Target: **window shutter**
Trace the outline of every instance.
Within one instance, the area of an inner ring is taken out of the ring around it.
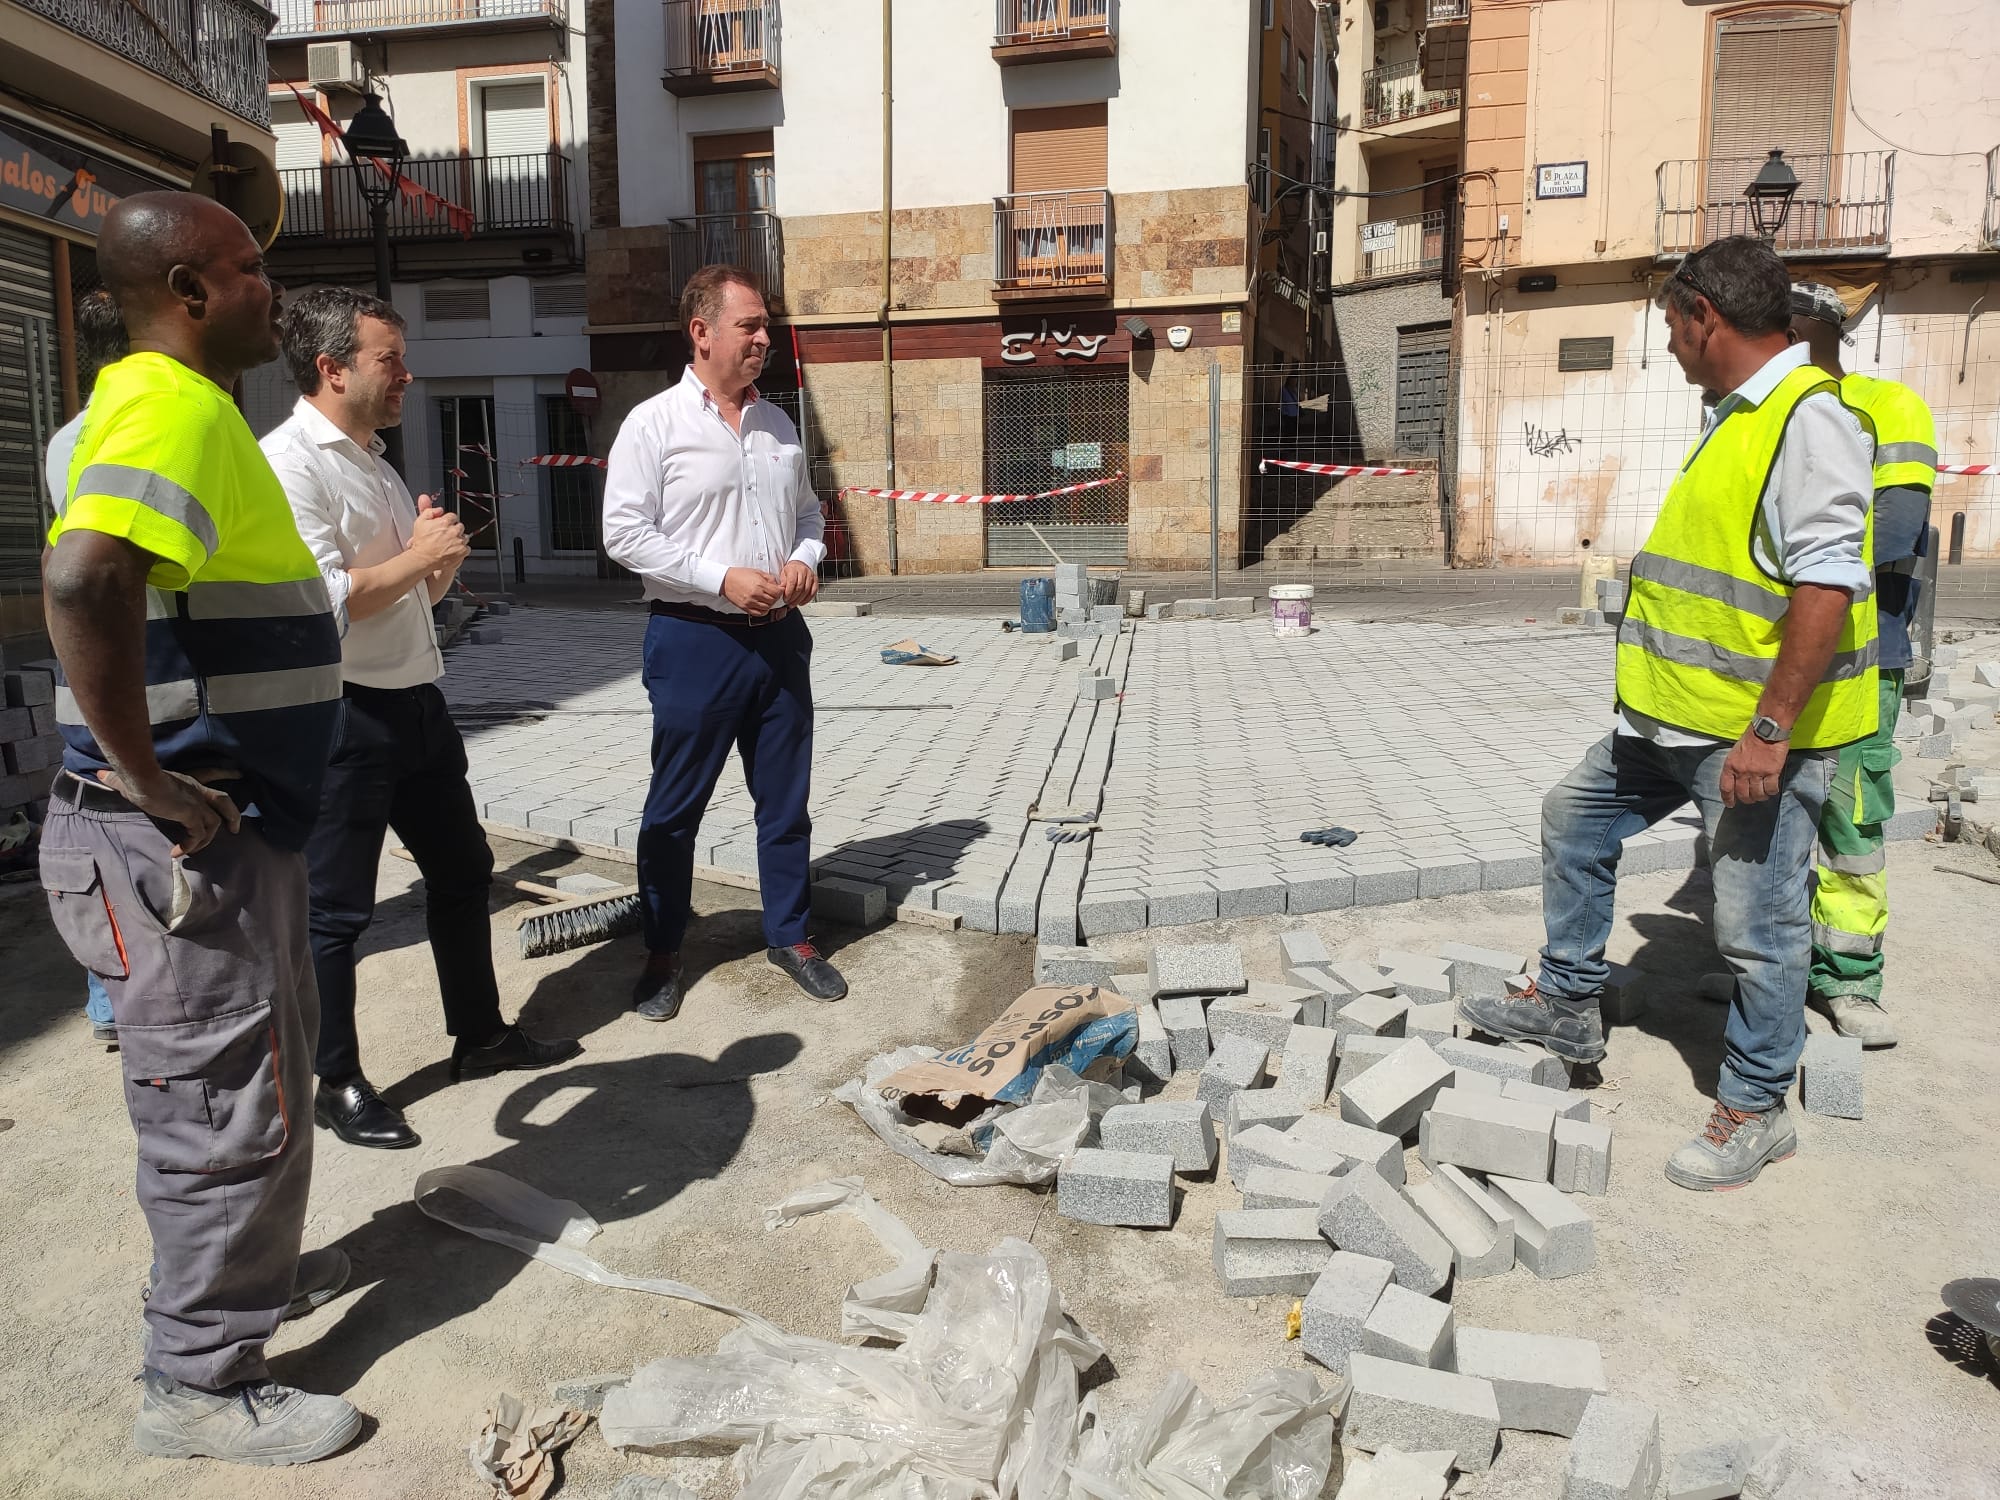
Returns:
[[[489,85],[482,92],[482,115],[484,126],[484,151],[487,156],[513,156],[545,153],[550,147],[550,131],[543,82],[537,81]]]
[[[1711,202],[1736,201],[1772,149],[1781,149],[1799,177],[1801,200],[1823,200],[1827,194],[1827,155],[1832,148],[1838,57],[1838,19],[1823,12],[1782,9],[1717,23],[1710,116],[1709,158],[1721,160],[1710,169],[1708,196]]]
[[[1020,193],[1079,188],[1105,188],[1108,182],[1105,103],[1098,103],[1066,107],[1015,111],[1012,115],[1012,192]]]
[[[271,111],[271,127],[276,139],[276,167],[281,171],[319,167],[322,162],[321,135],[318,126],[303,114],[296,102],[288,101],[281,104],[274,101]]]

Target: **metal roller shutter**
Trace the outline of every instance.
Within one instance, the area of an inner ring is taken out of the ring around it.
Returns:
[[[550,124],[543,81],[536,80],[488,85],[481,92],[482,135],[485,154],[481,200],[485,224],[498,228],[534,227],[546,224],[549,214],[548,154],[550,147]]]
[[[38,590],[39,558],[49,516],[41,473],[45,444],[61,422],[58,364],[55,336],[56,289],[52,246],[47,236],[0,222],[0,594]]]

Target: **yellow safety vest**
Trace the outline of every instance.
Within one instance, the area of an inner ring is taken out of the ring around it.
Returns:
[[[1839,394],[1834,380],[1808,365],[1790,371],[1760,405],[1739,404],[1693,449],[1670,489],[1644,548],[1632,562],[1628,606],[1616,649],[1616,684],[1619,703],[1665,724],[1724,740],[1734,740],[1746,732],[1780,650],[1793,587],[1763,569],[1752,550],[1763,496],[1786,427],[1799,402],[1817,392]],[[1878,722],[1876,608],[1872,592],[1851,604],[1828,673],[1794,723],[1791,742],[1796,748],[1827,748],[1872,734]],[[1872,508],[1863,557],[1872,570]]]
[[[1874,465],[1874,484],[1877,491],[1897,485],[1933,489],[1938,455],[1935,425],[1930,409],[1918,393],[1905,384],[1850,372],[1841,380],[1840,393],[1846,404],[1866,414],[1874,425],[1877,443]]]

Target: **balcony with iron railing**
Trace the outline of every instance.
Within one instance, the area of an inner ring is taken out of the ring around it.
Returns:
[[[665,0],[666,56],[663,86],[678,98],[780,87],[780,17],[778,0]]]
[[[492,31],[548,29],[568,30],[568,0],[275,0],[277,22],[272,34],[273,41],[293,41],[315,37],[343,37],[448,32],[474,28]]]
[[[1112,196],[1104,189],[1070,189],[1005,195],[995,199],[996,256],[995,301],[1015,301],[1105,296],[1109,293],[1112,242]]]
[[[1439,273],[1443,265],[1445,212],[1438,209],[1397,218],[1364,223],[1359,226],[1359,257],[1357,280],[1364,281]]]
[[[254,0],[149,0],[143,9],[131,0],[14,0],[23,7],[264,129],[269,127],[266,36],[273,22],[270,13]]]
[[[1470,0],[1428,0],[1427,25],[1421,40],[1422,77],[1426,87],[1433,89],[1458,89],[1464,86],[1469,52]]]
[[[1427,25],[1432,26],[1470,22],[1470,0],[1427,0]]]
[[[1369,70],[1363,74],[1362,124],[1368,127],[1382,127],[1415,120],[1425,120],[1455,111],[1460,107],[1460,91],[1456,88],[1432,88],[1425,81],[1421,62],[1414,59]]]
[[[764,211],[692,215],[666,221],[670,296],[676,304],[688,278],[707,265],[725,264],[743,267],[754,274],[767,301],[775,306],[783,300],[783,250],[781,222],[776,214]]]
[[[1895,153],[1891,151],[1784,156],[1800,183],[1784,221],[1771,242],[1780,255],[1819,257],[1889,251]],[[1684,255],[1722,237],[1759,232],[1744,190],[1768,160],[1763,155],[1752,157],[1703,158],[1663,161],[1657,169],[1657,253],[1663,257]]]
[[[542,234],[572,237],[574,227],[570,201],[570,159],[553,151],[493,156],[455,156],[405,162],[403,176],[443,200],[470,211],[473,238]],[[368,242],[372,237],[372,218],[357,173],[378,169],[341,162],[280,171],[285,210],[276,245],[280,249],[305,243]],[[388,205],[388,229],[392,241],[450,240],[463,238],[462,232],[441,209],[399,192]]]
[[[1109,57],[1116,54],[1116,0],[995,0],[996,10],[993,57],[1004,65],[1089,57]]]
[[[1982,243],[1986,248],[2000,250],[2000,147],[1996,147],[1986,156],[1986,196],[1982,230]]]

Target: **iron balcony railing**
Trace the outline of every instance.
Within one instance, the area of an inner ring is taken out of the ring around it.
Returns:
[[[1110,193],[1103,189],[1070,189],[1005,195],[995,199],[996,243],[996,284],[1003,289],[1058,288],[1108,284],[1112,226]]]
[[[1398,218],[1371,222],[1360,225],[1360,281],[1440,271],[1443,263],[1445,211],[1433,210]]]
[[[1428,0],[1427,15],[1427,24],[1433,25],[1469,21],[1470,11],[1470,0]]]
[[[568,0],[275,0],[278,20],[272,35],[280,39],[317,35],[338,36],[452,27],[501,22],[517,23],[544,20],[554,29],[568,29]]]
[[[496,156],[449,157],[405,162],[402,173],[412,182],[471,213],[474,233],[573,232],[569,202],[570,164],[566,155],[552,151]],[[355,167],[343,159],[340,163],[280,171],[286,207],[278,241],[367,241],[372,235],[372,218],[356,172],[376,172],[374,166]],[[388,202],[388,229],[393,240],[454,238],[462,231],[435,205],[428,210],[401,192]]]
[[[254,0],[147,0],[144,9],[131,0],[16,0],[26,8],[263,128],[269,128],[266,38],[272,24],[272,14]]]
[[[1423,80],[1421,63],[1415,59],[1366,71],[1363,76],[1363,123],[1372,126],[1457,109],[1460,103],[1460,92],[1457,88],[1443,89],[1427,87]]]
[[[1986,156],[1986,173],[1987,181],[1982,243],[1989,249],[2000,249],[2000,147],[1996,147]]]
[[[1780,254],[1837,254],[1855,251],[1885,251],[1889,248],[1895,153],[1891,150],[1834,154],[1785,155],[1784,161],[1799,178],[1799,188],[1772,243]],[[1722,237],[1759,232],[1744,190],[1766,162],[1767,156],[1666,160],[1658,166],[1657,252],[1662,255],[1686,254]]]
[[[1113,28],[1112,0],[996,0],[995,45],[1015,45],[1109,35]]]
[[[688,279],[700,268],[718,263],[739,266],[754,273],[767,300],[783,298],[781,222],[776,214],[762,211],[694,215],[668,221],[668,262],[672,297],[677,300]]]
[[[778,0],[664,0],[668,77],[728,75],[737,72],[779,71],[780,64],[780,21]]]

